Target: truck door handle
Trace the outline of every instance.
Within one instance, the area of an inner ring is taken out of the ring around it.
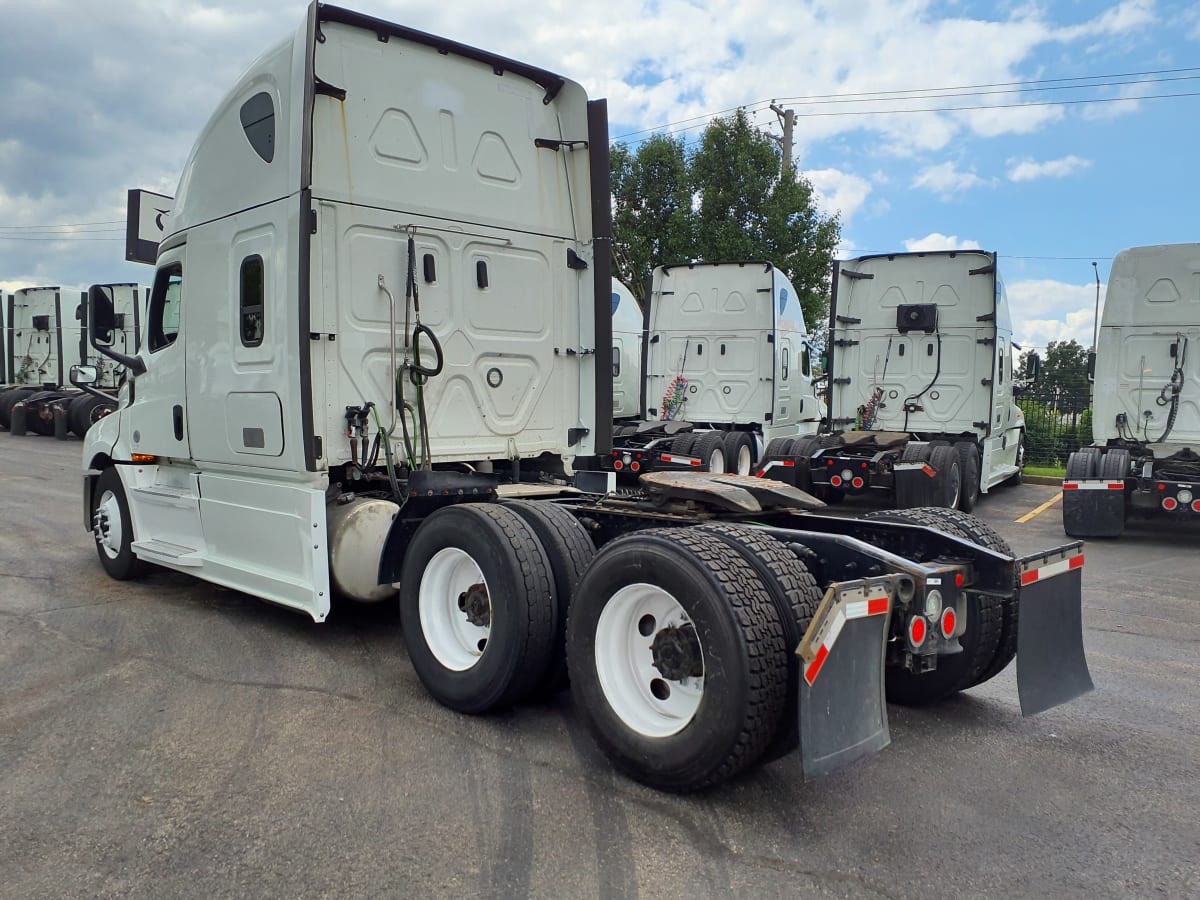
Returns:
[[[181,405],[175,405],[173,408],[173,416],[174,434],[177,441],[182,441],[184,436],[183,425],[183,409]]]

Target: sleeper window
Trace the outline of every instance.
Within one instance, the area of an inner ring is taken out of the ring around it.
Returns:
[[[256,347],[262,344],[265,324],[264,319],[265,306],[264,267],[261,256],[255,255],[242,260],[240,276],[240,285],[239,316],[241,343],[247,347]]]

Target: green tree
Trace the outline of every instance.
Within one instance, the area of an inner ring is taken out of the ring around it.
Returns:
[[[693,248],[692,231],[691,196],[688,185],[687,161],[682,140],[656,134],[640,145],[635,153],[619,143],[609,150],[613,197],[613,273],[644,305],[647,276],[657,264],[689,259]]]
[[[810,326],[816,328],[826,318],[833,253],[841,232],[837,216],[823,216],[816,208],[812,186],[789,165],[781,172],[781,154],[770,137],[752,126],[743,111],[714,120],[707,127],[696,151],[689,158],[682,140],[657,134],[633,150],[619,143],[610,149],[613,198],[613,253],[615,274],[643,301],[647,276],[656,265],[697,260],[763,259],[772,262],[793,282]]]
[[[841,232],[838,216],[822,216],[816,208],[812,185],[789,164],[781,170],[781,154],[769,136],[751,125],[743,110],[739,110],[731,116],[712,120],[690,164],[691,184],[696,197],[696,256],[708,260],[761,259],[771,261],[791,279],[803,306],[806,321],[814,326],[826,316],[833,254]]]

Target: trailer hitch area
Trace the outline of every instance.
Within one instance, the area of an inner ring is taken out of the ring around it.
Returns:
[[[824,507],[824,503],[806,492],[777,481],[750,475],[723,474],[686,471],[663,471],[643,474],[640,479],[641,486],[655,503],[662,505],[672,502],[696,502],[726,511],[742,513],[756,513],[770,508],[815,509]]]
[[[1029,716],[1069,701],[1093,689],[1083,645],[1082,630],[1082,575],[1084,560],[1081,542],[1074,542],[1051,550],[1026,556],[1016,561],[1019,609],[1017,655],[1017,682],[1022,715]]]
[[[890,743],[884,685],[885,653],[893,605],[913,596],[915,588],[910,575],[898,573],[836,583],[829,587],[796,653],[801,659],[801,676],[797,694],[802,770],[805,781],[828,774],[881,750]]]

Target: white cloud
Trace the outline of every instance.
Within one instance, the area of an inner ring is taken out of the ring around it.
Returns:
[[[1043,348],[1051,341],[1075,340],[1085,347],[1091,347],[1096,305],[1096,283],[1074,284],[1048,279],[1012,281],[1006,284],[1014,330],[1014,339],[1025,346]],[[1101,284],[1100,307],[1102,312],[1106,285]]]
[[[1033,180],[1044,177],[1064,177],[1091,167],[1092,161],[1072,154],[1062,158],[1040,162],[1029,159],[1018,161],[1010,161],[1011,168],[1008,173],[1009,180],[1016,182]]]
[[[1056,39],[1065,42],[1086,38],[1113,36],[1119,36],[1156,22],[1155,7],[1155,0],[1125,0],[1116,6],[1108,9],[1090,21],[1078,25],[1065,27],[1057,30]]]
[[[969,239],[960,240],[957,235],[947,235],[937,232],[933,232],[922,238],[916,239],[907,239],[903,242],[907,251],[914,252],[949,250],[982,249],[977,241]]]
[[[808,170],[801,173],[813,185],[817,206],[824,214],[839,213],[844,227],[864,203],[871,191],[871,184],[864,178],[832,168],[826,169]]]
[[[951,199],[952,195],[989,183],[972,171],[959,171],[953,162],[946,162],[941,164],[923,169],[913,180],[912,187],[927,189],[938,194],[944,199]]]

